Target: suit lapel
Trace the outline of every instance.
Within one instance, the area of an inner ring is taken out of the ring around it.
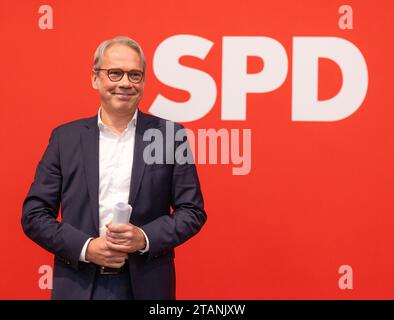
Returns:
[[[149,141],[143,141],[143,137],[146,130],[150,128],[154,128],[159,126],[159,123],[154,118],[150,116],[145,114],[139,110],[138,113],[136,130],[135,141],[131,179],[129,197],[129,204],[133,207],[139,190],[143,175],[146,164],[143,158],[143,153],[145,148],[148,147],[151,142]]]
[[[97,123],[97,116],[95,116],[86,120],[85,128],[81,135],[82,150],[84,166],[92,211],[95,228],[98,233],[99,227],[99,202],[98,198],[99,184],[99,131]],[[144,132],[150,128],[158,128],[161,124],[154,118],[145,114],[139,110],[138,114],[135,138],[135,142],[131,178],[129,197],[129,203],[133,207],[140,187],[146,163],[143,158],[143,150],[150,145],[151,141],[143,141]]]
[[[87,119],[84,130],[81,135],[81,139],[83,154],[83,160],[85,171],[88,189],[92,211],[95,228],[98,234],[99,226],[99,216],[98,201],[99,179],[99,131],[97,123],[97,116]]]

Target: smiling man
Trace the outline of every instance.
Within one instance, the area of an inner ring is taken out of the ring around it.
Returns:
[[[135,41],[127,37],[117,37],[100,44],[95,53],[93,70],[91,75],[92,85],[99,93],[101,104],[96,116],[65,124],[54,129],[47,148],[37,168],[34,180],[23,205],[22,226],[26,235],[42,247],[55,255],[52,299],[175,299],[174,248],[194,236],[207,221],[198,176],[194,164],[181,164],[175,161],[166,164],[144,163],[143,152],[150,142],[143,139],[145,131],[151,129],[160,130],[166,138],[167,120],[143,113],[138,109],[144,90],[146,63],[142,49]],[[113,207],[119,203],[128,203],[133,207],[129,224],[111,224]],[[167,144],[177,146],[185,142],[163,140],[164,148]],[[181,130],[182,126],[175,123],[175,130]],[[61,222],[57,219],[61,207]]]

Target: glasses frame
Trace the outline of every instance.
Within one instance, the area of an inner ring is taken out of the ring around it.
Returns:
[[[99,68],[93,70],[97,73],[100,71],[106,71],[107,76],[110,81],[113,82],[120,82],[123,78],[125,74],[126,72],[127,74],[128,79],[131,83],[136,84],[141,83],[144,79],[145,75],[143,71],[138,70],[134,69],[129,71],[125,71],[119,68],[112,68],[108,69]],[[110,77],[110,71],[112,71],[114,70],[122,72],[122,75],[120,79],[118,80],[112,80]],[[137,72],[141,74],[141,80],[139,81],[135,81],[131,79],[130,75],[132,72],[135,73]]]

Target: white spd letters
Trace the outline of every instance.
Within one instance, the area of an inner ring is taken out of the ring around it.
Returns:
[[[368,87],[368,71],[365,59],[360,51],[353,43],[339,37],[293,37],[292,70],[292,121],[338,121],[350,116],[360,107],[366,95]],[[222,120],[246,120],[246,97],[248,93],[266,93],[278,89],[286,79],[288,71],[288,60],[285,48],[277,40],[267,37],[241,37],[223,37],[222,46],[221,115]],[[188,122],[200,119],[210,112],[216,102],[217,96],[217,83],[208,72],[181,65],[178,60],[183,56],[190,56],[205,59],[214,45],[214,43],[204,38],[192,35],[175,35],[165,39],[158,47],[153,58],[153,69],[158,80],[171,87],[188,91],[191,99],[184,102],[173,101],[159,94],[148,110],[155,115],[175,121]],[[318,58],[326,58],[336,62],[342,73],[342,86],[337,95],[327,100],[318,101]],[[264,68],[259,73],[247,74],[247,60],[249,56],[260,57],[264,62]],[[256,107],[271,107],[269,106],[252,106]]]

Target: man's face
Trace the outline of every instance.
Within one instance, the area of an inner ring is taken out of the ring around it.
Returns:
[[[96,72],[92,72],[91,78],[93,88],[98,90],[100,95],[102,107],[109,113],[128,114],[135,111],[143,94],[144,86],[144,79],[138,84],[130,82],[126,73],[120,81],[114,82],[109,79],[107,75],[107,71],[103,71]],[[131,48],[123,44],[114,44],[105,50],[101,62],[100,69],[120,69],[124,71],[138,70],[142,72],[142,62],[137,52]]]

